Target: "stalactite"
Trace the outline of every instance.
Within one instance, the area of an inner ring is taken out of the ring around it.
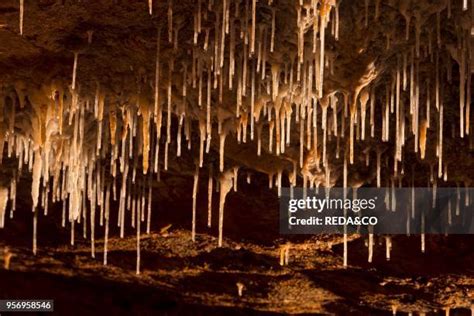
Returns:
[[[320,15],[320,27],[319,34],[320,38],[319,67],[319,79],[318,96],[320,99],[323,95],[323,90],[324,70],[325,64],[324,66],[325,56],[325,31],[330,10],[330,4],[326,1],[321,2]]]
[[[35,256],[37,253],[37,229],[38,215],[38,211],[39,210],[35,209],[33,211],[33,232],[32,251]]]
[[[347,152],[347,148],[345,148],[344,150],[343,161],[344,159],[343,166],[343,197],[345,198],[347,197],[348,185],[348,171]],[[347,225],[344,225],[343,244],[343,267],[346,268],[348,263],[348,242]],[[346,217],[347,216],[347,212],[344,208],[344,217]]]
[[[420,156],[421,159],[424,159],[425,157],[426,146],[427,136],[428,123],[427,120],[423,120],[420,126],[420,136],[419,140]]]
[[[389,261],[390,261],[391,255],[392,244],[391,237],[389,236],[385,236],[385,238],[386,244],[385,242],[386,248],[386,260]]]
[[[173,0],[168,0],[168,9],[167,13],[168,23],[168,35],[169,43],[173,42],[172,41],[173,33]]]
[[[211,111],[211,74],[209,70],[208,69],[207,88],[207,94],[206,115],[206,128],[207,140],[206,138],[207,146],[206,151],[208,154],[212,136],[212,132]]]
[[[140,244],[141,234],[141,209],[139,206],[137,210],[136,223],[136,253],[137,251],[136,258],[136,274],[138,275],[140,274],[141,262],[141,248]]]
[[[375,136],[375,87],[373,87],[370,94],[370,137],[374,138]]]
[[[369,0],[365,0],[364,2],[365,12],[365,17],[364,24],[366,28],[368,27],[369,23]]]
[[[459,87],[459,106],[460,128],[460,137],[463,138],[465,130],[464,125],[464,116],[465,100],[466,102],[465,96],[465,92],[466,84],[465,86],[466,68],[466,55],[463,49],[462,48],[458,51],[460,51],[461,57],[461,61],[459,67],[460,74]],[[470,102],[470,100],[467,101]]]
[[[255,50],[255,45],[256,39],[255,41],[256,22],[256,10],[257,0],[252,0],[252,11],[251,26],[250,45],[250,54],[254,54]]]
[[[255,139],[254,138],[255,120],[255,60],[252,65],[251,82],[251,90],[250,109],[250,116],[251,124],[250,122],[251,128],[251,140]]]
[[[74,52],[74,58],[73,69],[72,80],[72,84],[71,86],[73,91],[77,90],[76,89],[76,78],[77,74],[78,58],[78,52]]]
[[[207,226],[210,228],[212,225],[212,205],[213,185],[213,168],[211,164],[209,167],[208,187],[208,211]]]
[[[193,197],[192,212],[192,239],[193,243],[195,241],[196,229],[196,211],[197,195],[198,189],[199,171],[199,167],[196,167],[194,175],[193,188],[193,192],[192,199]]]
[[[366,106],[369,99],[369,91],[366,89],[364,89],[361,94],[360,96],[361,110],[361,135],[361,140],[364,141],[365,139],[366,111]]]
[[[376,170],[377,168],[376,174],[377,188],[380,188],[381,186],[381,158],[382,152],[379,150],[377,150],[376,155],[377,153],[376,164]]]
[[[272,8],[272,16],[271,33],[271,37],[270,52],[274,53],[275,32],[275,28],[276,28],[275,24],[276,14],[276,9],[274,8]]]
[[[96,207],[95,205],[91,205],[90,214],[90,232],[91,252],[91,257],[94,258],[95,258],[95,221]],[[85,207],[85,202],[83,205],[84,209]],[[84,222],[84,226],[86,222],[86,220],[85,219]]]
[[[435,63],[435,105],[437,110],[439,110],[440,106],[440,86],[439,79],[439,54],[440,53],[436,52]]]
[[[161,129],[161,123],[162,115],[160,105],[160,54],[161,32],[161,28],[158,28],[157,35],[156,51],[155,58],[155,70],[154,93],[154,112],[155,123],[157,126],[157,141],[159,141]]]
[[[5,223],[5,219],[6,209],[8,201],[8,189],[3,187],[0,187],[0,228],[4,228]]]
[[[105,212],[104,216],[105,218],[104,245],[103,264],[107,265],[108,244],[109,230],[110,209],[110,184],[107,186],[105,198]]]
[[[439,132],[438,139],[439,143],[438,144],[438,176],[440,179],[442,175],[443,157],[443,103],[440,104],[439,117],[439,125],[438,134]]]
[[[31,191],[33,203],[33,208],[36,208],[38,204],[38,200],[40,187],[41,172],[42,164],[42,156],[40,152],[36,150],[34,157],[32,180],[32,187]]]
[[[232,188],[233,182],[233,178],[234,174],[233,170],[228,170],[220,175],[219,180],[219,189],[220,193],[219,208],[219,228],[218,243],[218,247],[222,247],[223,231],[224,210],[225,202],[226,197]]]
[[[23,35],[23,31],[24,17],[24,0],[19,0],[20,2],[20,10],[19,23],[20,35]]]
[[[219,147],[219,168],[221,172],[224,170],[224,158],[225,142],[227,134],[225,132],[221,132],[220,136]]]
[[[380,6],[381,0],[375,0],[375,10],[374,19],[377,20],[380,16]]]
[[[371,263],[373,259],[373,253],[374,239],[374,235],[373,233],[369,233],[369,238],[368,247],[369,251],[368,256],[368,262]]]

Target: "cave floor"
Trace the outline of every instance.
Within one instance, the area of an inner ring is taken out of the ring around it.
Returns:
[[[280,266],[280,246],[268,246],[225,240],[224,248],[216,248],[217,239],[207,234],[198,234],[195,243],[191,241],[190,231],[171,227],[169,232],[143,235],[141,242],[141,275],[135,275],[136,241],[134,235],[121,239],[116,237],[109,239],[108,265],[103,267],[103,239],[96,242],[96,259],[91,258],[89,242],[77,236],[75,246],[40,247],[36,258],[28,247],[12,245],[0,240],[0,249],[8,246],[13,255],[9,270],[0,269],[0,298],[55,298],[55,311],[60,315],[109,313],[113,315],[130,314],[240,314],[245,315],[267,313],[301,314],[390,315],[393,308],[403,312],[425,312],[446,314],[446,307],[451,307],[451,315],[470,315],[469,307],[474,298],[474,252],[472,236],[427,236],[427,253],[421,254],[419,250],[419,237],[394,237],[390,262],[385,259],[385,243],[383,238],[376,239],[373,263],[367,263],[367,249],[364,236],[351,236],[349,240],[349,267],[342,268],[342,238],[338,236],[316,236],[292,243],[288,266]],[[237,283],[244,284],[242,296],[238,296]]]

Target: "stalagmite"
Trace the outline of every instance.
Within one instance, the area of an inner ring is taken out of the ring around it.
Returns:
[[[240,283],[242,282],[238,282],[236,283],[238,294],[238,295],[240,298],[243,294],[243,289],[245,288],[244,284]]]
[[[11,263],[11,259],[14,255],[10,250],[8,247],[4,247],[3,253],[4,267],[5,270],[9,270],[10,268]]]
[[[286,243],[280,246],[280,266],[287,266],[289,262],[289,252],[291,245],[289,242]]]

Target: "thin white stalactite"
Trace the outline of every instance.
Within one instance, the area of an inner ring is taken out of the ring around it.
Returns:
[[[320,18],[320,28],[319,33],[320,37],[319,68],[319,78],[318,97],[322,99],[323,93],[323,87],[325,62],[325,32],[327,21],[326,13],[322,11]],[[323,10],[328,10],[324,8]]]
[[[23,35],[24,16],[24,0],[19,0],[20,2],[19,26],[20,31],[20,35]]]
[[[76,78],[77,74],[78,58],[78,52],[74,52],[74,58],[73,69],[72,80],[72,84],[71,86],[73,91],[77,90],[76,89]]]
[[[6,209],[8,202],[8,189],[4,187],[1,187],[0,190],[0,228],[4,228],[5,221],[5,217]]]
[[[94,258],[95,258],[95,213],[96,215],[95,205],[91,205],[90,216],[90,232],[91,252],[91,257]],[[84,205],[84,212],[85,210],[85,203]],[[84,218],[84,223],[86,223],[86,221]]]
[[[37,237],[38,233],[37,230],[38,214],[38,210],[36,209],[34,209],[33,214],[33,232],[32,251],[35,256],[37,253]]]
[[[210,228],[212,225],[212,206],[213,186],[213,168],[211,164],[209,167],[208,190],[208,211],[207,226]]]
[[[192,235],[192,241],[195,242],[196,230],[196,213],[197,195],[198,191],[199,171],[199,167],[196,167],[193,179],[193,192],[192,197],[193,201],[192,208],[192,232],[191,237]]]
[[[374,239],[374,235],[373,233],[369,233],[368,248],[368,262],[371,263],[372,263],[373,259],[373,255]]]
[[[270,52],[274,53],[275,32],[275,28],[276,28],[275,24],[276,16],[276,9],[274,8],[272,8],[272,16],[271,33],[271,37]]]
[[[218,247],[222,247],[223,241],[223,228],[224,214],[225,200],[227,195],[232,188],[233,182],[233,177],[234,173],[233,170],[229,170],[223,173],[222,173],[219,179],[219,190],[220,194],[219,205],[219,222],[218,243]]]
[[[444,106],[442,102],[440,105],[439,115],[439,119],[438,140],[439,141],[438,146],[438,177],[441,178],[443,174],[442,168],[443,166],[443,118]]]
[[[172,4],[173,0],[168,0],[168,9],[167,13],[168,23],[168,39],[169,43],[172,43],[173,37],[173,6]]]
[[[103,260],[103,265],[107,265],[108,245],[109,233],[109,229],[110,209],[110,184],[107,186],[105,198],[105,215],[104,213],[105,219],[105,224],[104,241]]]
[[[464,125],[464,110],[466,101],[465,97],[466,93],[465,89],[466,87],[465,81],[466,83],[466,55],[464,51],[464,49],[460,49],[461,59],[461,61],[459,67],[460,74],[459,87],[459,102],[460,132],[460,137],[463,138],[465,130]],[[467,101],[470,102],[470,100]]]
[[[156,51],[155,62],[155,70],[154,93],[154,113],[155,123],[157,126],[157,140],[159,143],[159,137],[161,133],[161,111],[159,102],[160,98],[160,52],[161,32],[161,28],[158,28],[157,35]]]
[[[366,115],[367,103],[369,100],[369,91],[366,89],[364,89],[361,94],[360,98],[361,108],[361,113],[360,111],[361,117],[361,127],[360,125],[361,131],[361,140],[364,141],[366,132],[365,133],[366,119]]]
[[[252,13],[251,26],[250,45],[250,53],[251,55],[254,54],[255,50],[255,46],[256,38],[255,40],[256,26],[256,12],[257,0],[252,0]]]
[[[137,207],[136,226],[136,274],[139,275],[141,271],[141,247],[140,243],[141,235],[141,207]]]
[[[385,236],[385,238],[386,244],[385,242],[386,248],[386,260],[389,261],[390,261],[391,257],[391,253],[392,245],[391,237],[389,236]]]
[[[376,155],[377,156],[376,161],[376,176],[377,188],[380,188],[381,186],[381,158],[382,152],[379,150],[377,150]]]
[[[348,173],[347,152],[347,147],[344,152],[344,156],[343,179],[343,190],[344,200],[347,196],[348,184]],[[344,225],[343,246],[343,267],[346,268],[348,263],[348,242],[347,225]],[[346,217],[347,216],[347,212],[344,208],[344,217]]]

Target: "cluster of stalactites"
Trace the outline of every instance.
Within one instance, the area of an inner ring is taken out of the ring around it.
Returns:
[[[89,217],[91,241],[93,246],[96,212],[107,237],[110,199],[119,201],[118,222],[121,238],[125,233],[126,214],[130,214],[131,224],[140,233],[140,222],[147,220],[146,230],[150,232],[152,186],[153,177],[159,180],[160,169],[168,170],[170,157],[181,156],[183,143],[192,151],[193,120],[198,122],[199,147],[193,186],[192,238],[195,239],[196,205],[201,168],[207,168],[206,157],[213,145],[219,153],[219,165],[209,169],[208,192],[208,226],[212,223],[212,191],[219,188],[220,195],[218,244],[222,246],[222,227],[225,198],[231,188],[237,189],[238,169],[226,165],[225,156],[226,138],[233,135],[239,143],[256,142],[256,155],[271,154],[293,160],[293,169],[287,173],[292,188],[301,177],[303,187],[334,186],[337,182],[336,163],[343,164],[343,186],[361,186],[365,180],[349,184],[349,167],[361,156],[369,167],[372,156],[376,156],[376,186],[391,185],[404,174],[403,151],[409,137],[414,139],[414,151],[424,160],[430,147],[437,157],[438,175],[447,181],[447,165],[443,160],[444,111],[443,84],[451,80],[451,58],[458,62],[460,71],[459,136],[469,135],[470,120],[472,52],[470,34],[459,25],[456,46],[444,44],[440,29],[440,13],[435,14],[438,22],[436,35],[424,30],[420,18],[416,20],[415,43],[395,56],[395,66],[385,71],[386,80],[375,80],[379,74],[374,62],[368,64],[366,72],[351,91],[324,91],[324,78],[332,74],[337,60],[325,53],[325,43],[329,35],[336,41],[339,36],[339,12],[335,1],[300,1],[296,3],[296,24],[297,48],[293,54],[284,48],[277,38],[284,33],[284,23],[278,23],[283,14],[274,4],[256,0],[211,2],[196,1],[193,16],[193,38],[188,61],[177,62],[173,57],[163,58],[162,49],[172,47],[177,57],[180,53],[179,30],[174,21],[173,1],[169,0],[166,25],[159,29],[155,53],[153,91],[139,86],[135,95],[123,102],[98,83],[94,93],[81,93],[81,82],[77,75],[81,65],[81,56],[75,52],[72,67],[72,85],[52,84],[37,90],[16,83],[14,102],[4,104],[7,124],[1,135],[0,147],[6,144],[8,155],[18,157],[20,173],[25,164],[33,174],[32,197],[35,214],[40,206],[47,212],[48,198],[63,202],[63,225],[69,220],[74,243],[74,225],[81,222],[86,235]],[[285,169],[268,170],[270,187],[277,186],[279,193]],[[367,147],[363,144],[369,139],[396,144],[393,151]],[[9,194],[0,193],[0,201],[5,196],[14,201],[19,171],[11,182]],[[394,173],[382,179],[381,167],[389,165],[389,157]],[[31,127],[27,128],[16,118],[27,112]],[[295,158],[286,153],[289,146],[300,146]],[[427,61],[435,66],[428,71],[419,71]],[[270,21],[261,18],[258,12],[270,12]],[[376,1],[374,17],[380,16],[380,2]],[[429,182],[436,186],[436,177],[432,176]],[[366,9],[366,24],[368,28],[369,16]],[[15,126],[23,131],[17,134]]]

